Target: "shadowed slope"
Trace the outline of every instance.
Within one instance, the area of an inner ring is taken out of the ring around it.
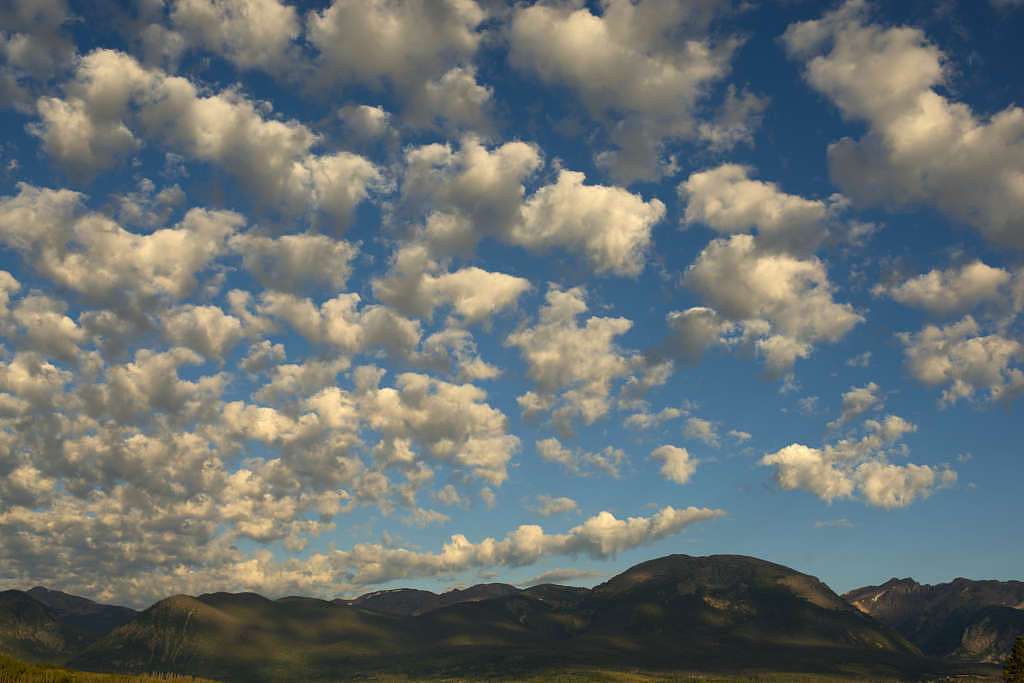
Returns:
[[[974,581],[962,578],[944,584],[922,585],[911,579],[893,579],[881,585],[858,588],[843,596],[861,611],[894,628],[920,647],[927,654],[993,662],[1002,660],[1007,655],[1016,635],[1024,634],[1024,581]]]

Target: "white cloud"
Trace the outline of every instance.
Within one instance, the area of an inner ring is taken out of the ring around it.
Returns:
[[[698,417],[690,417],[686,423],[683,432],[685,437],[689,439],[701,441],[707,445],[716,448],[720,447],[720,438],[718,432],[717,425],[709,420]]]
[[[892,447],[906,434],[916,430],[916,426],[895,415],[889,415],[881,421],[869,420],[865,422],[866,434],[859,441],[843,440],[817,448],[795,443],[762,457],[759,464],[775,467],[777,484],[785,490],[805,490],[830,503],[835,499],[853,498],[858,494],[869,505],[890,509],[906,507],[916,500],[929,497],[935,490],[955,483],[957,476],[950,468],[912,464],[898,465],[890,463],[889,458],[906,450]]]
[[[849,422],[872,409],[880,409],[883,405],[883,399],[879,394],[880,388],[875,382],[870,382],[866,385],[861,387],[853,387],[842,395],[842,405],[839,417],[828,424],[830,429],[836,429]]]
[[[191,81],[140,65],[134,58],[118,51],[99,49],[88,54],[80,61],[74,77],[66,86],[64,99],[48,97],[38,100],[40,122],[32,128],[53,160],[79,176],[89,176],[114,165],[119,159],[143,145],[137,134],[153,140],[168,150],[191,160],[216,164],[235,176],[260,206],[285,216],[309,215],[312,221],[322,213],[333,226],[346,227],[357,206],[382,179],[378,168],[365,158],[348,152],[321,154],[312,151],[321,141],[319,136],[298,121],[281,121],[265,117],[255,103],[231,89],[205,97]]]
[[[187,347],[211,359],[222,360],[225,353],[235,346],[246,335],[241,321],[234,317],[225,313],[220,307],[186,305],[172,309],[162,316],[161,321],[165,337],[172,345]]]
[[[603,4],[600,16],[592,13],[588,8],[539,4],[517,9],[510,25],[511,64],[551,85],[564,86],[573,92],[599,121],[609,121],[607,135],[616,148],[597,157],[618,177],[626,181],[655,179],[670,169],[672,162],[663,158],[662,145],[667,138],[698,138],[697,111],[710,86],[727,75],[730,59],[738,41],[729,37],[716,43],[709,36],[708,23],[723,3],[673,3],[612,0]],[[721,147],[725,141],[719,133],[714,141]]]
[[[420,327],[417,322],[404,318],[385,306],[373,305],[360,308],[361,299],[358,294],[351,293],[341,294],[316,306],[312,300],[281,292],[265,291],[261,295],[258,310],[260,314],[284,320],[309,341],[332,346],[346,353],[353,354],[381,348],[396,356],[408,356],[413,353],[420,340]]]
[[[652,226],[661,220],[665,212],[665,206],[657,198],[647,201],[621,188],[584,184],[584,173],[562,170],[555,183],[538,189],[523,206],[520,222],[514,225],[509,236],[511,242],[531,249],[542,250],[557,246],[581,252],[597,273],[613,273],[623,275],[638,275],[644,266],[646,251],[650,243]]]
[[[521,525],[500,540],[489,538],[474,544],[462,535],[453,535],[440,552],[434,553],[385,548],[379,545],[358,545],[349,551],[339,551],[332,559],[336,566],[354,571],[353,582],[360,585],[378,583],[403,578],[435,576],[475,568],[498,566],[527,566],[547,557],[565,555],[585,555],[594,559],[605,559],[630,549],[651,543],[678,533],[691,524],[720,517],[724,511],[704,508],[677,509],[667,506],[649,517],[617,518],[609,512],[602,512],[561,534],[548,534],[539,525]]]
[[[600,451],[594,452],[585,451],[581,449],[571,450],[567,448],[556,438],[551,437],[536,441],[536,448],[541,457],[550,462],[561,464],[568,472],[582,476],[587,476],[595,470],[603,472],[614,478],[619,478],[621,466],[626,459],[625,453],[620,449],[608,446]]]
[[[872,291],[876,296],[886,295],[903,304],[924,309],[934,314],[945,315],[968,312],[980,304],[1010,300],[1010,294],[1007,290],[1013,276],[1006,270],[989,266],[978,259],[958,268],[936,269],[891,286],[876,285]]]
[[[355,245],[323,235],[311,234],[285,235],[277,238],[251,233],[234,236],[229,242],[230,248],[242,256],[244,266],[263,287],[270,289],[296,293],[316,285],[326,285],[337,290],[343,288],[351,274],[353,260],[359,252]]]
[[[579,506],[576,501],[568,497],[553,497],[545,495],[537,495],[537,513],[544,517],[548,517],[554,515],[577,511]]]
[[[196,276],[225,251],[225,240],[243,225],[243,218],[234,212],[190,209],[178,225],[143,234],[129,232],[103,215],[86,211],[82,205],[84,197],[72,191],[41,188],[22,183],[16,196],[0,198],[0,241],[18,252],[42,275],[60,285],[101,303],[137,306],[162,297],[178,299],[189,295],[196,287]]]
[[[685,412],[678,408],[668,406],[655,413],[644,411],[631,414],[625,420],[625,425],[633,428],[646,430],[652,428],[670,420],[676,419],[683,416]]]
[[[431,125],[437,116],[457,125],[480,126],[484,124],[491,91],[476,83],[472,62],[482,37],[479,27],[487,13],[473,0],[416,0],[399,4],[377,0],[334,0],[327,8],[309,13],[306,24],[306,37],[317,50],[315,82],[322,84],[360,84],[375,88],[386,86],[404,102],[404,116],[416,125]]]
[[[687,203],[682,222],[688,225],[700,223],[721,234],[745,233],[757,230],[759,244],[766,248],[779,249],[798,254],[812,253],[825,237],[830,210],[829,205],[819,200],[812,200],[782,192],[776,184],[749,178],[751,168],[733,164],[724,164],[715,168],[691,174],[687,180],[678,185],[679,198]]]
[[[783,37],[791,56],[805,61],[807,82],[836,105],[844,117],[866,123],[868,131],[859,141],[847,137],[829,146],[830,174],[843,192],[862,205],[932,205],[956,220],[971,225],[996,244],[1024,247],[1024,109],[1013,105],[983,120],[968,105],[951,99],[937,90],[948,84],[946,57],[919,29],[903,26],[890,27],[869,23],[869,4],[863,0],[851,0],[819,19],[792,24]]]
[[[536,385],[542,406],[556,400],[560,405],[554,410],[556,422],[566,426],[576,415],[589,425],[607,413],[612,382],[630,373],[631,359],[615,345],[615,339],[628,331],[633,324],[625,318],[589,317],[583,326],[576,319],[587,310],[584,291],[580,288],[563,290],[551,285],[535,326],[522,328],[509,335],[505,344],[519,348],[528,367],[528,375]]]
[[[663,445],[653,449],[650,458],[662,461],[661,473],[668,480],[680,484],[684,484],[688,482],[695,472],[699,463],[697,459],[691,457],[686,449],[670,445]]]
[[[578,254],[596,273],[635,276],[643,270],[653,228],[664,216],[665,206],[659,199],[645,199],[620,187],[586,184],[583,173],[561,169],[553,183],[542,186],[527,196],[524,181],[543,165],[540,153],[534,146],[519,142],[506,143],[490,151],[475,138],[466,137],[457,151],[435,143],[407,151],[399,212],[424,219],[424,224],[418,237],[436,258],[470,251],[481,238],[488,235],[532,251],[544,252],[558,247]]]
[[[175,0],[169,16],[174,28],[192,44],[216,53],[228,59],[241,69],[259,68],[274,71],[280,70],[290,65],[289,51],[292,43],[298,38],[300,31],[299,18],[295,8],[278,0]]]
[[[531,288],[527,279],[501,273],[490,272],[477,267],[466,267],[453,272],[439,272],[441,266],[430,257],[426,248],[421,245],[408,245],[399,249],[393,257],[391,271],[384,277],[373,280],[374,294],[381,301],[408,315],[430,318],[435,308],[447,304],[467,323],[481,322],[501,311],[513,307],[521,295]]]
[[[945,326],[927,325],[918,333],[902,333],[897,336],[903,344],[907,367],[914,378],[925,384],[945,387],[941,399],[943,404],[951,404],[961,399],[974,399],[978,392],[984,392],[988,400],[1007,400],[1024,390],[1024,370],[1013,365],[1024,359],[1024,347],[1016,340],[997,333],[985,334],[972,316],[968,315],[959,321]]]
[[[742,330],[740,341],[752,343],[770,371],[780,373],[788,371],[797,358],[807,358],[816,343],[838,341],[863,319],[850,305],[837,303],[833,298],[834,287],[828,279],[824,262],[813,256],[803,258],[785,253],[765,250],[752,235],[738,234],[725,239],[713,239],[684,274],[684,283],[702,295],[714,309],[715,315],[702,310],[699,317],[702,326],[682,325],[682,349],[696,348],[711,337],[710,332],[721,327],[716,321],[719,315],[738,324]]]

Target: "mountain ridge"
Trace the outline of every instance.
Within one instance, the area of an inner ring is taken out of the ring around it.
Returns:
[[[350,675],[504,675],[562,666],[642,667],[668,671],[760,671],[897,676],[958,671],[970,665],[936,659],[889,622],[874,617],[835,592],[816,577],[773,562],[742,555],[694,556],[675,554],[640,562],[593,588],[545,584],[523,588],[501,583],[485,583],[438,593],[416,589],[390,589],[330,600],[294,595],[273,599],[251,592],[169,596],[138,612],[39,587],[26,591],[10,591],[8,602],[22,607],[0,612],[0,652],[28,653],[33,660],[60,663],[87,670],[135,673],[154,669],[230,681],[324,680],[325,673]],[[987,641],[992,628],[1014,628],[1013,608],[989,604],[970,625],[965,640],[976,648],[947,656],[964,661],[1000,646]],[[111,608],[132,617],[104,632],[72,625],[71,617],[102,619]],[[893,579],[868,591],[921,592],[921,585],[911,579]],[[960,588],[983,585],[968,595],[999,593],[999,585],[957,583]],[[875,593],[868,592],[853,599],[870,599]]]

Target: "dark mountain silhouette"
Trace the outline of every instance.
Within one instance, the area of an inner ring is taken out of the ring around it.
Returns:
[[[894,578],[881,585],[859,588],[845,594],[845,599],[865,613],[894,628],[929,655],[993,662],[1002,661],[1010,653],[1015,636],[1024,634],[1024,581],[973,581],[962,577],[944,584],[922,585],[910,578],[900,579]]]
[[[72,644],[68,642],[67,634],[53,611],[23,591],[8,590],[0,592],[0,651],[21,658],[31,660],[50,660],[59,658]]]
[[[439,594],[424,590],[412,589],[397,589],[371,592],[350,600],[338,599],[334,603],[360,607],[388,614],[404,616],[423,614],[436,609],[466,602],[472,602],[519,593],[520,589],[508,584],[496,583],[474,585],[465,589],[456,589]]]
[[[695,557],[672,555],[637,565],[593,589],[546,584],[523,589],[505,584],[485,584],[443,593],[406,589],[372,592],[351,600],[323,600],[295,595],[274,600],[252,593],[214,593],[166,598],[103,633],[94,621],[91,630],[71,627],[68,617],[101,614],[111,624],[126,613],[54,591],[25,593],[13,590],[0,595],[0,651],[88,670],[133,673],[156,670],[193,674],[225,681],[339,680],[400,674],[412,677],[514,677],[540,671],[590,669],[747,673],[752,672],[841,674],[846,676],[909,677],[976,671],[979,665],[956,664],[927,657],[897,631],[847,603],[816,578],[770,562],[743,556]],[[994,624],[1002,614],[988,614]]]
[[[85,598],[38,586],[28,590],[27,594],[52,610],[62,624],[82,633],[98,637],[131,620],[138,612],[126,607],[102,604]]]

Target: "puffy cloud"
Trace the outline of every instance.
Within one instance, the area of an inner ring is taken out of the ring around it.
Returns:
[[[853,387],[842,395],[842,403],[840,415],[837,419],[829,423],[829,428],[834,429],[838,428],[872,409],[881,409],[884,400],[879,395],[880,388],[875,382],[870,382],[866,385],[861,387]]]
[[[938,488],[952,485],[957,479],[956,473],[949,468],[915,464],[897,465],[889,461],[890,455],[895,452],[892,446],[906,434],[917,429],[914,425],[897,416],[888,415],[882,421],[870,420],[865,422],[866,434],[859,441],[843,440],[817,448],[795,443],[762,457],[759,464],[775,467],[777,484],[785,490],[805,490],[830,503],[835,499],[852,498],[858,494],[869,505],[890,509],[906,507],[919,498],[927,498]]]
[[[726,39],[716,43],[709,37],[708,24],[722,3],[673,3],[614,0],[603,4],[600,16],[583,7],[537,4],[516,10],[509,31],[511,64],[549,84],[566,87],[578,96],[596,119],[609,121],[608,136],[616,148],[597,157],[624,180],[656,179],[672,165],[662,158],[662,144],[666,138],[698,138],[697,111],[712,84],[726,76],[737,40]],[[725,141],[719,133],[717,143],[722,146]]]
[[[830,208],[826,202],[808,199],[783,192],[774,183],[750,179],[750,168],[734,164],[724,164],[716,168],[694,173],[678,186],[679,197],[687,203],[683,218],[685,224],[703,224],[722,234],[742,233],[757,230],[759,241],[764,247],[781,249],[794,253],[811,253],[825,237]]]
[[[824,262],[816,257],[802,257],[763,249],[752,235],[738,234],[725,239],[713,239],[684,274],[684,283],[704,296],[714,309],[714,315],[704,310],[678,321],[676,334],[681,338],[680,348],[691,354],[710,338],[713,330],[723,328],[716,322],[719,315],[739,325],[742,330],[741,341],[752,342],[770,371],[777,373],[788,371],[796,359],[809,356],[815,343],[837,341],[864,319],[849,305],[833,301],[833,286],[828,279]]]
[[[474,138],[464,138],[458,151],[435,143],[407,151],[400,203],[401,214],[426,217],[418,237],[436,257],[468,252],[485,234],[537,252],[559,247],[579,253],[596,272],[636,276],[643,268],[653,226],[663,218],[666,207],[657,199],[646,200],[619,187],[585,184],[584,174],[562,169],[553,184],[543,185],[528,196],[523,182],[543,164],[538,149],[523,142],[506,143],[490,151]]]
[[[381,347],[394,355],[407,356],[414,351],[420,339],[420,328],[417,322],[401,317],[385,306],[371,305],[359,309],[360,296],[353,293],[342,294],[326,301],[317,307],[311,299],[274,291],[264,291],[260,298],[259,313],[286,321],[309,341],[333,346],[346,353],[355,354]]]
[[[984,120],[966,104],[952,100],[937,90],[948,82],[944,55],[919,29],[903,26],[888,27],[869,23],[869,4],[863,0],[851,0],[819,19],[792,24],[783,37],[790,55],[805,62],[805,76],[810,85],[830,99],[846,118],[865,122],[868,131],[859,141],[847,137],[829,146],[830,175],[848,196],[862,205],[933,205],[954,219],[976,227],[987,239],[1002,245],[1024,247],[1024,109],[1013,105]]]
[[[374,281],[374,293],[378,299],[405,314],[430,318],[436,306],[450,305],[455,313],[468,323],[480,322],[507,308],[514,306],[520,296],[531,288],[528,280],[502,273],[490,272],[477,267],[466,267],[453,272],[438,273],[440,265],[429,257],[428,250],[421,245],[409,245],[398,250],[394,256],[390,274]]]
[[[686,484],[697,469],[699,461],[691,457],[686,449],[670,445],[662,445],[652,450],[650,458],[662,461],[661,473],[668,480],[680,484]]]
[[[307,16],[306,37],[318,51],[315,80],[320,83],[359,84],[374,87],[388,86],[404,103],[405,116],[416,125],[431,125],[437,116],[457,125],[482,125],[490,90],[477,84],[471,63],[482,37],[479,27],[487,13],[473,0],[414,1],[398,3],[387,0],[334,0],[328,7]]]
[[[39,294],[32,294],[22,299],[13,311],[12,318],[24,333],[24,344],[27,348],[51,357],[66,361],[73,361],[79,356],[79,346],[86,340],[86,332],[65,314],[67,306],[61,301]]]
[[[0,8],[0,101],[4,107],[9,106],[26,111],[30,109],[33,93],[71,64],[76,52],[74,44],[62,29],[72,18],[67,2],[63,0],[12,0]]]
[[[407,443],[410,439],[421,444],[430,457],[443,461],[448,461],[495,485],[501,484],[507,478],[507,464],[519,446],[519,438],[506,433],[507,421],[504,414],[486,403],[486,392],[471,384],[453,384],[416,373],[404,373],[397,376],[395,387],[378,387],[376,376],[365,373],[361,376],[365,384],[358,389],[358,401],[368,426],[380,435],[381,443],[378,447],[383,458],[401,460],[408,457]]]
[[[973,399],[978,392],[985,392],[987,400],[1003,400],[1011,398],[1024,389],[1024,370],[1013,365],[1024,358],[1024,347],[1016,340],[998,333],[984,334],[976,320],[970,314],[959,321],[945,326],[927,325],[918,333],[901,333],[897,336],[903,344],[907,366],[912,376],[924,384],[945,386],[941,400],[943,404],[951,404],[961,399]]]
[[[625,425],[634,428],[647,430],[670,420],[676,419],[686,414],[682,409],[669,406],[655,413],[643,411],[631,414],[625,420]]]
[[[338,289],[343,288],[351,274],[351,262],[359,252],[356,246],[341,240],[336,240],[324,235],[310,234],[285,235],[277,238],[251,233],[233,236],[229,244],[231,248],[242,256],[244,266],[260,284],[269,289],[287,292],[299,292],[316,285],[325,285]]]
[[[722,319],[714,309],[703,307],[694,307],[681,311],[672,311],[666,315],[666,323],[669,330],[669,334],[660,351],[671,357],[687,364],[695,364],[699,361],[708,347],[720,341],[724,335],[733,329],[733,324]]]
[[[536,442],[537,451],[543,459],[560,464],[569,472],[583,476],[587,476],[594,470],[601,471],[615,478],[619,477],[621,467],[626,458],[625,453],[620,449],[609,446],[597,452],[590,452],[579,449],[571,450],[563,446],[557,438],[546,438]]]
[[[545,495],[537,495],[537,513],[544,517],[576,511],[578,510],[578,505],[576,501],[568,497],[553,497]]]
[[[605,559],[630,549],[651,543],[678,533],[691,524],[723,516],[723,510],[694,507],[679,509],[668,506],[649,517],[617,518],[606,510],[561,534],[548,534],[539,525],[521,525],[500,540],[489,537],[475,544],[462,535],[453,535],[438,553],[422,553],[373,545],[358,545],[349,551],[341,551],[333,558],[336,563],[354,571],[353,583],[372,584],[403,578],[433,576],[476,568],[496,566],[527,566],[547,557],[565,555],[585,555],[594,559]]]
[[[578,172],[562,170],[555,183],[538,189],[523,206],[520,221],[513,225],[508,237],[510,242],[535,250],[542,250],[557,246],[581,253],[597,273],[613,273],[623,275],[638,275],[644,267],[646,251],[650,243],[652,226],[664,218],[665,206],[657,199],[646,201],[622,188],[590,185],[584,185],[585,175]]]
[[[717,448],[720,446],[720,439],[716,424],[706,419],[698,417],[690,417],[687,421],[683,430],[684,436],[690,439],[700,441],[710,446]]]
[[[324,214],[336,226],[346,227],[355,207],[382,178],[378,169],[366,158],[347,152],[319,154],[312,151],[321,138],[300,122],[267,119],[254,103],[232,90],[205,96],[187,79],[142,66],[131,56],[111,50],[94,50],[80,61],[74,79],[67,84],[65,98],[40,98],[38,105],[40,121],[33,129],[50,157],[77,175],[89,175],[109,167],[142,144],[136,132],[189,159],[218,165],[236,177],[258,203],[285,216]]]
[[[608,413],[611,384],[630,373],[633,364],[631,358],[615,346],[615,339],[632,328],[632,322],[624,318],[589,317],[583,325],[578,324],[577,318],[588,310],[582,288],[563,290],[551,285],[535,326],[519,329],[507,337],[506,344],[519,348],[528,367],[528,374],[539,390],[539,406],[557,399],[560,404],[554,415],[557,422],[565,426],[577,415],[588,425]]]
[[[235,346],[245,335],[242,323],[239,319],[225,313],[220,307],[187,305],[169,310],[161,319],[165,337],[172,345],[186,347],[195,351],[210,359],[222,360],[225,353]]]
[[[936,269],[891,286],[877,285],[871,290],[876,296],[886,295],[903,304],[922,308],[932,313],[944,315],[967,312],[980,304],[1009,299],[1008,287],[1013,277],[1007,270],[986,265],[980,259],[959,267],[942,270]]]
[[[243,225],[243,218],[234,212],[191,209],[176,226],[142,234],[129,232],[105,216],[84,210],[82,195],[68,190],[53,190],[20,183],[16,196],[0,198],[0,241],[21,254],[37,271],[57,284],[98,302],[134,306],[146,304],[157,298],[180,299],[196,288],[196,276],[224,252],[226,239]]]
[[[241,69],[262,68],[273,72],[290,65],[289,50],[301,31],[296,8],[276,0],[175,0],[170,16],[174,28],[192,44],[218,54],[228,59]]]

